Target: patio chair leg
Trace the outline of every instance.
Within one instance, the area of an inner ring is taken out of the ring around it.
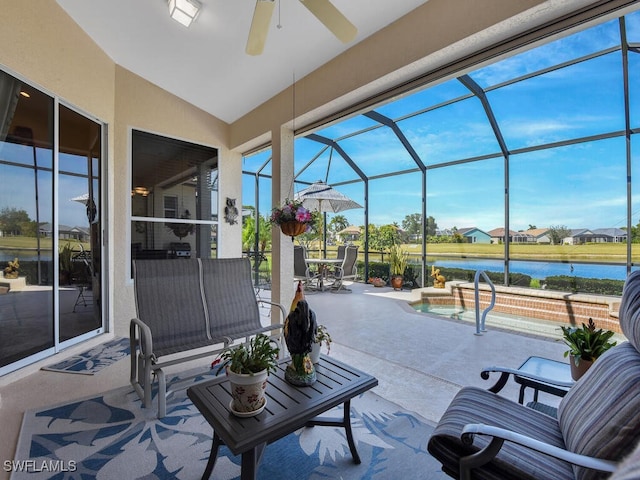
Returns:
[[[158,418],[164,418],[166,415],[166,379],[164,371],[160,369],[157,370],[158,380]]]

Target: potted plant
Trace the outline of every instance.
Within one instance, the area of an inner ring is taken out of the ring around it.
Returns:
[[[408,261],[408,254],[404,252],[399,244],[394,244],[390,250],[390,264],[391,284],[394,289],[402,290],[404,278],[404,274]]]
[[[318,364],[322,345],[324,344],[327,349],[327,356],[330,352],[330,349],[332,340],[331,336],[327,329],[325,325],[318,325],[314,338],[312,346],[312,350],[310,356],[313,363]]]
[[[307,209],[303,205],[301,201],[286,199],[282,206],[274,208],[271,213],[270,222],[279,226],[284,234],[289,236],[294,237],[302,234],[311,229],[316,220],[315,216]]]
[[[226,348],[211,366],[219,365],[218,372],[225,367],[231,386],[232,401],[229,407],[233,413],[239,416],[251,416],[259,414],[264,408],[266,404],[264,393],[267,383],[267,377],[270,372],[275,372],[279,353],[279,349],[269,337],[263,334],[258,334],[247,343]]]
[[[610,340],[614,333],[613,331],[597,329],[591,317],[587,326],[583,322],[581,328],[575,327],[560,327],[563,333],[562,339],[569,348],[564,354],[565,357],[570,356],[571,375],[574,380],[578,380],[588,369],[599,356],[611,347],[615,346],[617,342]]]

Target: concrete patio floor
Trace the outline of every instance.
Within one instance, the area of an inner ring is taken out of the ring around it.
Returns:
[[[374,391],[381,396],[421,415],[430,422],[436,423],[453,397],[462,386],[471,385],[487,388],[493,385],[495,377],[484,381],[480,376],[481,368],[494,365],[518,368],[528,356],[534,355],[565,361],[563,354],[566,349],[564,343],[552,338],[489,326],[486,333],[476,337],[474,324],[418,312],[408,303],[420,300],[420,291],[395,291],[389,287],[377,288],[367,284],[357,283],[349,286],[353,294],[315,293],[305,298],[316,313],[318,323],[326,325],[333,339],[331,355],[376,376],[380,383]],[[511,382],[501,391],[505,396],[517,400],[520,385]],[[542,393],[539,400],[555,406],[560,400],[556,397]],[[531,399],[530,389],[524,401]]]
[[[480,371],[484,366],[499,365],[516,368],[529,356],[536,355],[563,361],[564,343],[555,340],[492,327],[482,336],[474,335],[475,325],[416,312],[408,303],[419,298],[419,291],[394,291],[389,287],[378,288],[360,283],[347,284],[353,293],[336,294],[328,292],[307,294],[306,299],[316,313],[318,323],[326,325],[333,339],[330,355],[376,376],[380,384],[373,391],[383,397],[419,414],[434,425],[461,386],[474,385],[487,388],[493,384],[493,380],[481,380]],[[0,437],[0,460],[13,459],[24,410],[59,403],[98,393],[128,384],[129,362],[122,360],[93,376],[38,371],[0,387],[0,423],[3,433]],[[502,394],[517,400],[518,385],[511,381]],[[541,393],[540,401],[557,405],[558,398]],[[194,365],[182,364],[169,371],[186,370]],[[0,479],[8,478],[9,474],[0,468]]]

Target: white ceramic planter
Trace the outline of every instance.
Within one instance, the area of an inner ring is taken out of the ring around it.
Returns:
[[[309,353],[312,363],[317,364],[319,363],[319,359],[321,351],[321,344],[317,343],[313,343],[312,346],[312,351]]]
[[[230,383],[233,400],[230,406],[232,413],[241,416],[250,416],[259,414],[264,408],[266,404],[266,400],[264,393],[266,389],[268,373],[266,369],[261,372],[253,374],[238,374],[227,368],[227,373]]]

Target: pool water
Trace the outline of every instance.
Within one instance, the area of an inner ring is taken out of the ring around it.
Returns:
[[[553,322],[540,319],[492,311],[489,311],[485,320],[485,328],[489,331],[491,326],[544,336],[556,339],[561,337],[560,324]],[[461,306],[451,305],[433,305],[426,303],[417,303],[411,305],[416,311],[424,313],[467,322],[471,323],[475,326],[476,319],[475,310],[469,310]]]

